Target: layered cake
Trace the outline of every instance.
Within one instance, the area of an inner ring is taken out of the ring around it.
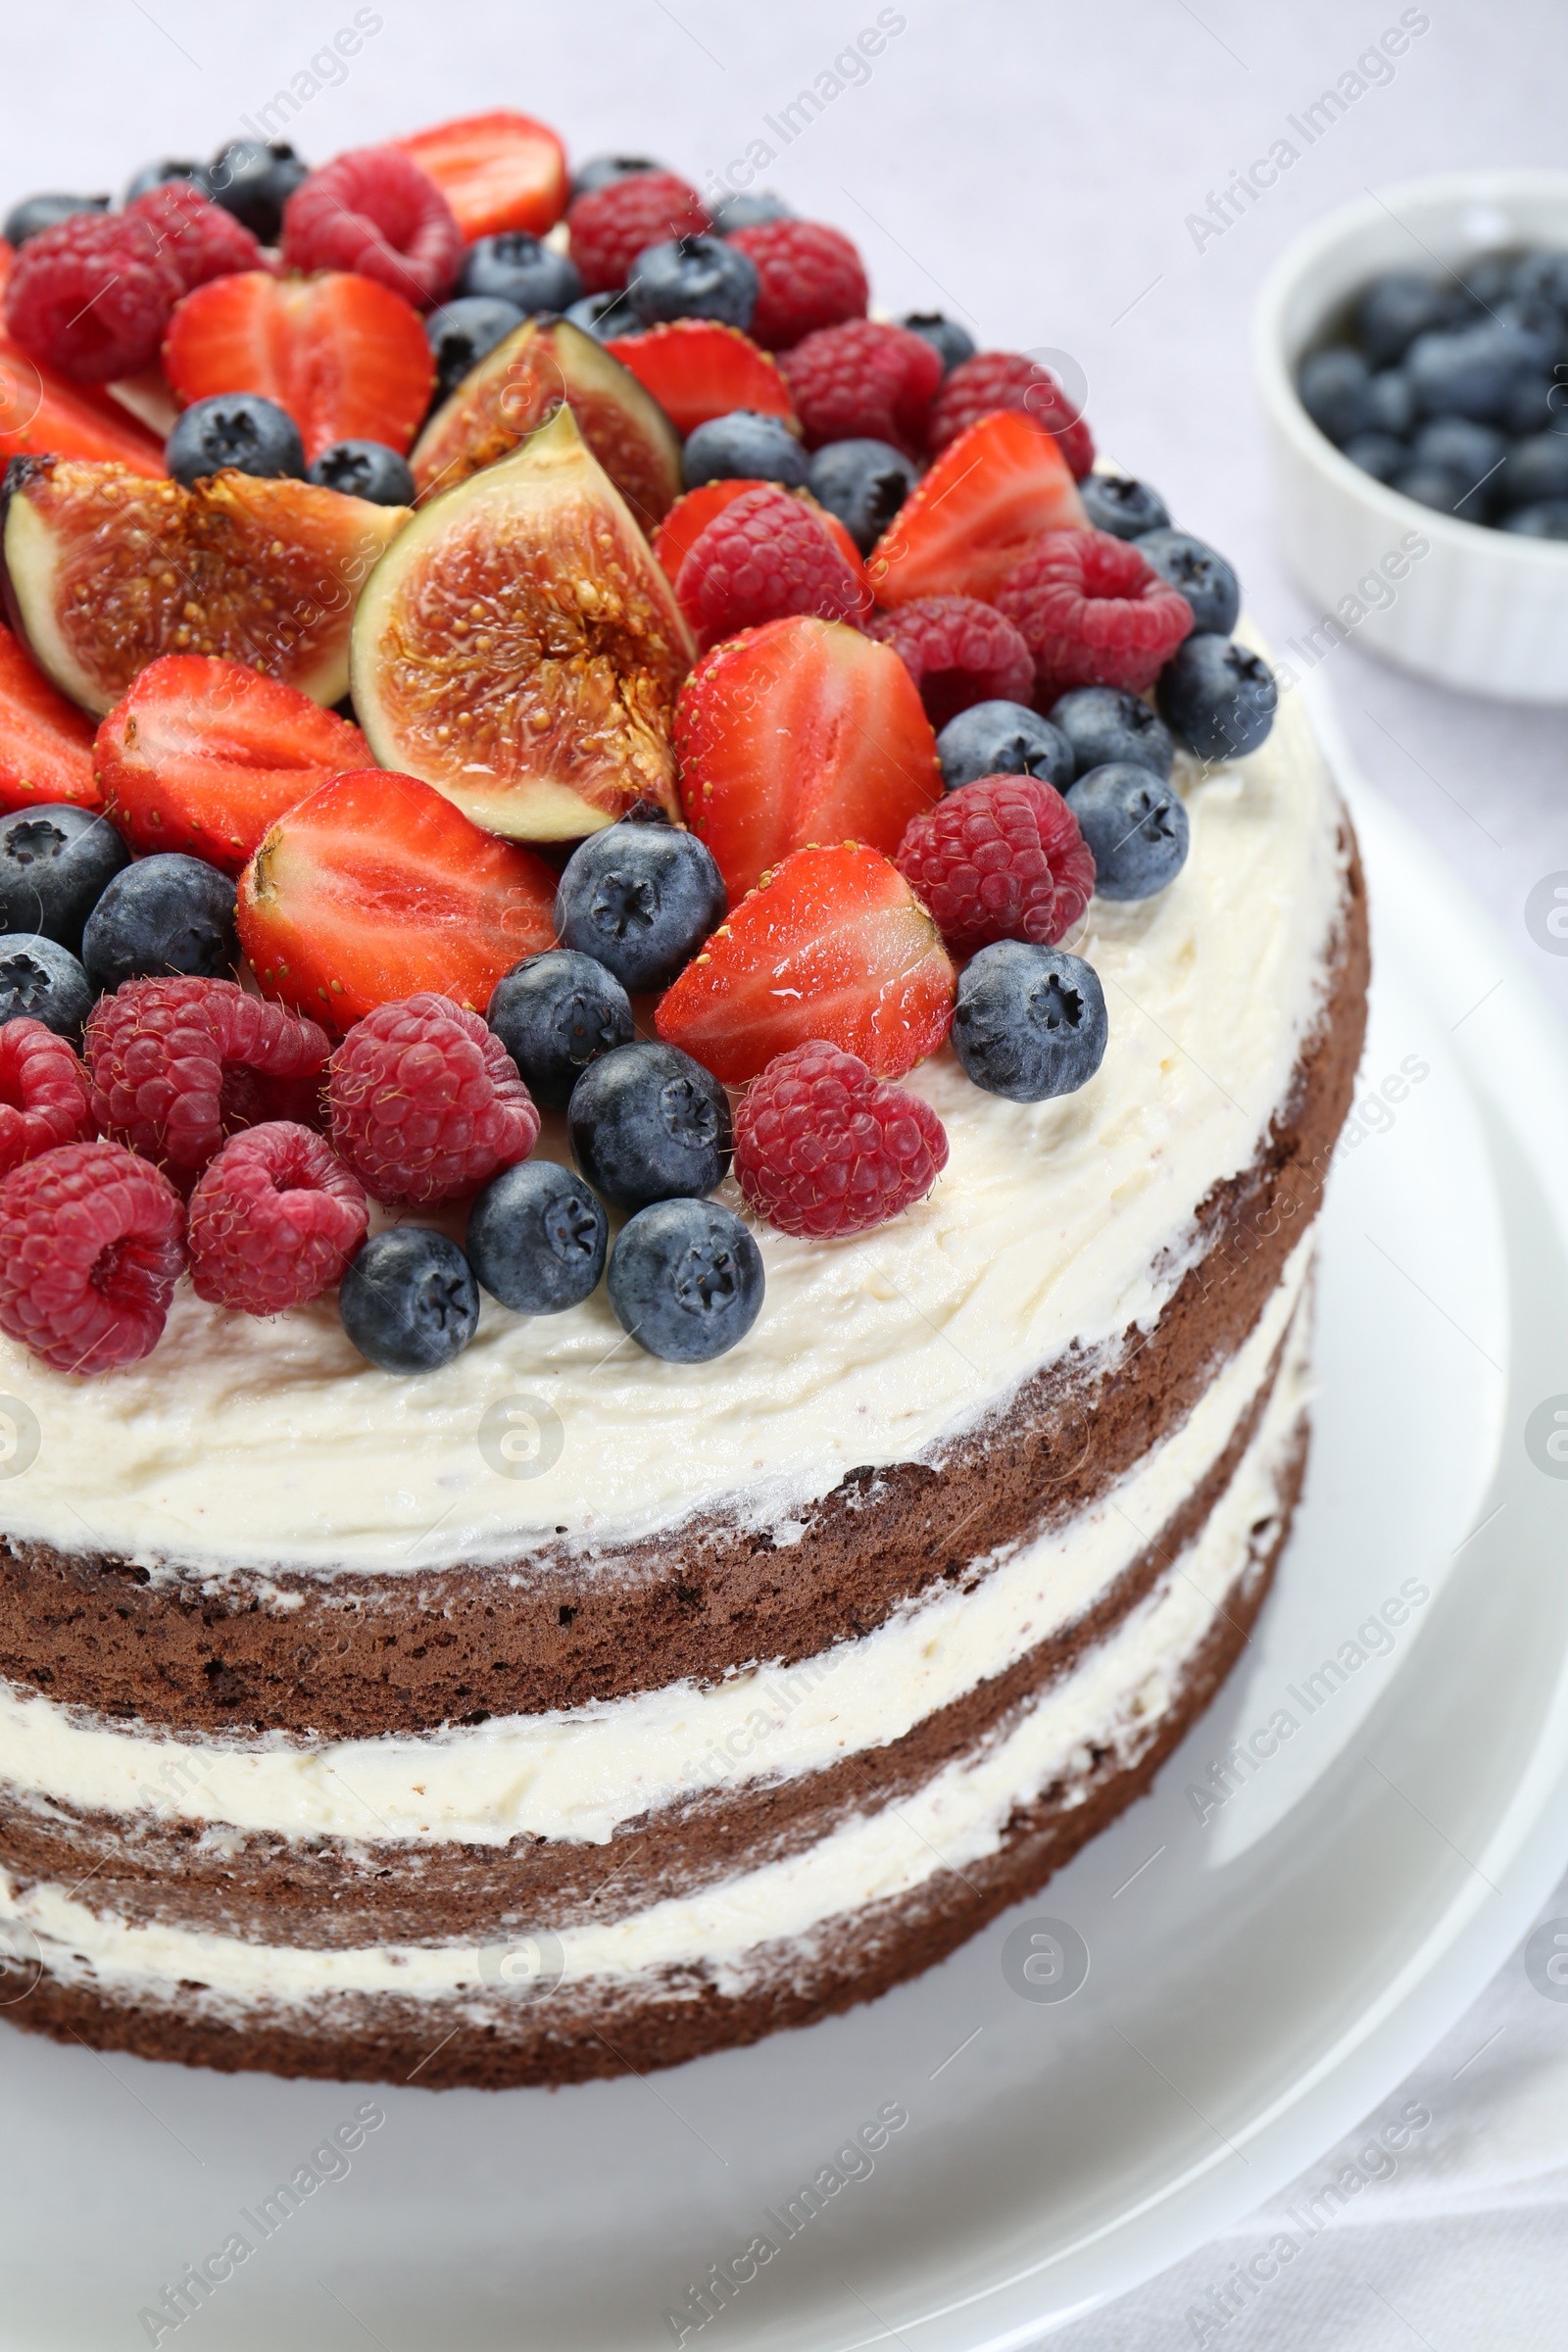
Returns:
[[[1314,1223],[1362,1045],[1368,946],[1354,838],[1302,715],[1237,629],[1233,578],[1138,482],[1102,472],[1057,385],[939,321],[874,322],[849,242],[757,198],[712,205],[652,167],[587,166],[572,195],[548,132],[502,115],[346,159],[373,220],[381,156],[424,172],[434,204],[356,254],[311,248],[312,183],[291,161],[259,253],[167,297],[164,367],[182,408],[166,452],[90,445],[104,392],[70,388],[71,342],[47,348],[28,249],[79,222],[24,227],[9,325],[89,421],[62,455],[32,440],[12,479],[6,550],[49,756],[0,747],[6,805],[34,828],[74,807],[121,844],[66,945],[43,887],[27,996],[13,898],[0,953],[0,1936],[12,2023],[151,2057],[313,2076],[501,2086],[652,2069],[818,2019],[914,1976],[1045,1881],[1147,1787],[1240,1655],[1287,1540],[1306,1462]],[[391,288],[429,323],[429,369],[405,420],[330,440],[385,452],[343,480],[291,474],[187,456],[203,400],[289,411],[279,383],[199,383],[188,305],[253,276],[315,300],[328,277],[276,278],[283,262]],[[309,489],[380,540],[346,608],[251,641],[198,595],[147,605],[130,672],[103,675],[91,606],[126,578],[111,534],[84,572],[68,510],[93,466],[98,500],[198,577],[193,516],[291,549]],[[179,865],[238,902],[228,962],[153,928],[148,894]],[[490,300],[502,261],[555,279],[456,368],[439,298]],[[417,817],[417,856],[451,887],[443,920],[359,883]],[[413,1052],[479,1091],[431,1096],[429,1140],[374,1123],[389,1093],[427,1109]],[[462,567],[474,632],[517,624],[503,695],[450,616]],[[187,220],[265,180],[255,157],[180,186]],[[248,753],[222,733],[263,690],[307,706],[294,737],[270,704]],[[619,374],[663,421],[617,464],[602,401],[648,422]],[[527,368],[542,336],[571,362],[547,400]],[[563,677],[594,685],[592,715],[563,737]],[[174,661],[225,675],[222,725]],[[220,1076],[183,1096],[174,1033]],[[496,447],[496,381],[526,411]],[[389,501],[368,469],[414,457]],[[155,745],[177,691],[180,757]],[[648,474],[666,439],[686,485]],[[667,1112],[640,1128],[641,1071]]]

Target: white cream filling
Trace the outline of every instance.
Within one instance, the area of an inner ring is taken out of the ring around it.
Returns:
[[[643,1354],[615,1324],[603,1292],[564,1316],[522,1320],[487,1300],[474,1344],[446,1369],[414,1380],[379,1373],[352,1350],[330,1301],[267,1323],[206,1306],[183,1286],[159,1348],[142,1364],[87,1381],[52,1372],[0,1337],[0,1396],[20,1399],[42,1431],[35,1460],[0,1484],[0,1524],[13,1536],[123,1554],[152,1568],[337,1567],[414,1576],[443,1562],[514,1559],[561,1529],[584,1544],[634,1539],[720,1501],[785,1533],[852,1468],[927,1455],[1076,1342],[1092,1348],[1152,1325],[1190,1262],[1196,1203],[1252,1160],[1321,1006],[1326,948],[1341,905],[1340,806],[1298,705],[1288,697],[1268,742],[1244,762],[1186,780],[1192,853],[1175,884],[1142,905],[1094,904],[1076,947],[1102,975],[1112,1028],[1103,1067],[1080,1093],[1050,1103],[1014,1105],[974,1088],[946,1051],[909,1077],[947,1124],[951,1162],[929,1199],[877,1232],[830,1246],[759,1231],[768,1286],[762,1315],[743,1346],[709,1365],[675,1366]],[[531,1480],[505,1475],[479,1438],[483,1416],[521,1395],[542,1399],[560,1456]]]
[[[829,1924],[871,1904],[909,1895],[941,1869],[959,1869],[999,1850],[1010,1814],[1059,1778],[1075,1781],[1079,1801],[1088,1795],[1093,1747],[1109,1747],[1123,1764],[1143,1753],[1181,1688],[1183,1669],[1204,1640],[1250,1556],[1254,1529],[1277,1512],[1280,1475],[1296,1440],[1307,1390],[1308,1318],[1302,1315],[1252,1442],[1205,1527],[1155,1592],[1063,1682],[1031,1706],[1006,1736],[951,1764],[910,1798],[848,1821],[806,1851],[615,1921],[561,1930],[564,1982],[632,1978],[666,1967],[703,1966],[726,1991],[740,1990],[763,1968],[757,1947],[816,1937]],[[171,1998],[177,1984],[205,1986],[208,1998],[233,2007],[308,2005],[335,1992],[463,2000],[483,2017],[505,1998],[505,1951],[409,1945],[329,1950],[261,1945],[206,1933],[124,1923],[49,1884],[22,1890],[0,1872],[0,1942],[25,1952],[30,1935],[53,1975],[128,1998]]]
[[[940,1585],[867,1636],[843,1642],[797,1667],[755,1668],[708,1689],[686,1680],[612,1702],[506,1718],[433,1735],[299,1742],[280,1735],[250,1742],[179,1740],[89,1719],[16,1687],[0,1685],[0,1785],[91,1811],[189,1820],[290,1837],[503,1843],[517,1835],[607,1841],[621,1823],[713,1788],[822,1771],[843,1755],[885,1745],[1083,1615],[1163,1527],[1218,1459],[1258,1390],[1302,1293],[1314,1247],[1310,1230],[1298,1245],[1256,1327],[1181,1426],[1091,1508],[1033,1544],[998,1553],[968,1592]]]

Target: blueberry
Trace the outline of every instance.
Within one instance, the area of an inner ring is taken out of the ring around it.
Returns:
[[[1051,722],[1066,737],[1074,757],[1074,774],[1081,775],[1098,766],[1114,762],[1132,762],[1165,779],[1171,774],[1175,747],[1171,734],[1156,712],[1140,697],[1122,688],[1095,686],[1073,689],[1058,699],[1050,712]]]
[[[1526,254],[1515,266],[1510,276],[1511,293],[1517,298],[1543,300],[1568,314],[1568,253],[1539,249]]]
[[[1397,438],[1407,437],[1414,427],[1417,414],[1414,392],[1407,374],[1400,368],[1391,368],[1374,374],[1368,387],[1371,412],[1371,429]]]
[[[1417,335],[1453,324],[1463,302],[1456,303],[1453,292],[1433,276],[1396,270],[1376,277],[1362,290],[1355,310],[1360,342],[1374,365],[1385,368],[1399,361]]]
[[[21,1017],[34,1018],[58,1034],[79,1043],[81,1029],[97,994],[78,959],[62,946],[38,934],[23,932],[0,936],[0,1025]]]
[[[48,193],[33,196],[17,203],[6,217],[1,234],[15,248],[42,230],[84,212],[103,212],[110,205],[107,195],[94,197]]]
[[[1551,367],[1565,354],[1565,324],[1562,315],[1550,302],[1538,297],[1522,298],[1516,295],[1497,303],[1492,314],[1495,322],[1515,328],[1536,340],[1545,366]]]
[[[1175,787],[1135,763],[1119,762],[1094,768],[1072,785],[1065,797],[1096,861],[1096,895],[1111,901],[1137,901],[1154,895],[1172,881],[1187,859],[1190,822]]]
[[[730,1211],[706,1200],[666,1200],[645,1208],[622,1229],[610,1261],[609,1298],[618,1321],[647,1352],[671,1362],[706,1362],[728,1351],[752,1329],[763,1302],[764,1279],[760,1251],[746,1225]]]
[[[1515,264],[1500,253],[1494,252],[1479,256],[1467,266],[1464,275],[1458,278],[1460,296],[1471,315],[1486,315],[1510,294]]]
[[[1159,711],[1178,742],[1206,763],[1238,759],[1255,750],[1269,734],[1279,699],[1273,672],[1261,658],[1228,637],[1197,631],[1183,643],[1159,674],[1155,690]]]
[[[1500,527],[1511,534],[1547,539],[1568,539],[1568,498],[1554,498],[1511,510],[1503,516]]]
[[[1319,351],[1303,362],[1298,380],[1299,397],[1311,419],[1330,440],[1339,445],[1369,428],[1372,422],[1370,401],[1370,370],[1361,353],[1339,348]]]
[[[648,247],[634,261],[627,290],[635,310],[645,326],[686,318],[713,319],[744,330],[750,323],[760,288],[756,265],[744,251],[716,236],[688,235]]]
[[[1060,729],[1026,706],[995,699],[968,707],[949,721],[936,740],[946,791],[951,791],[992,774],[1030,774],[1063,791],[1075,772],[1072,748]]]
[[[481,238],[468,248],[457,289],[464,297],[489,297],[511,303],[525,315],[541,312],[564,312],[584,293],[577,265],[526,231],[512,230]]]
[[[1485,320],[1456,330],[1422,334],[1412,345],[1405,363],[1419,410],[1427,416],[1458,416],[1485,421],[1501,417],[1516,384],[1523,377],[1549,372],[1552,355],[1536,336],[1515,325]]]
[[[585,1181],[570,1170],[551,1161],[531,1160],[506,1168],[479,1193],[469,1213],[466,1252],[481,1286],[512,1310],[530,1315],[563,1312],[584,1300],[594,1291],[605,1268],[610,1225],[605,1209]]]
[[[204,179],[205,168],[192,160],[158,159],[140,168],[127,183],[122,200],[127,205],[140,196],[172,181],[189,181],[205,191]]]
[[[1091,472],[1079,482],[1080,494],[1090,521],[1094,528],[1130,541],[1169,526],[1170,514],[1162,499],[1148,485],[1130,476]]]
[[[119,834],[103,815],[72,805],[39,805],[0,817],[0,931],[37,932],[79,955],[83,925],[111,878],[129,862],[129,854]]]
[[[795,218],[793,210],[782,197],[769,189],[731,193],[719,198],[710,209],[712,233],[726,237],[740,230]]]
[[[1411,453],[1408,445],[1384,431],[1373,430],[1358,434],[1345,445],[1342,454],[1360,469],[1386,484],[1410,465]]]
[[[648,1041],[619,1047],[590,1063],[573,1090],[566,1119],[573,1160],[590,1183],[614,1205],[634,1211],[658,1200],[710,1195],[726,1174],[731,1160],[732,1127],[728,1100],[720,1083],[701,1064],[675,1048]]]
[[[425,319],[425,331],[436,365],[435,401],[448,398],[480,359],[523,323],[524,313],[512,302],[486,295],[466,295],[437,309]]]
[[[563,945],[597,958],[629,992],[660,990],[667,986],[727,912],[727,895],[711,852],[692,832],[675,829],[661,817],[636,812],[580,843],[561,876],[555,906],[556,930]]]
[[[688,491],[717,479],[744,477],[776,482],[790,489],[807,485],[809,464],[799,437],[778,416],[740,409],[706,421],[695,428],[685,442],[682,457],[682,483]]]
[[[968,1078],[986,1091],[1015,1102],[1038,1102],[1073,1093],[1093,1078],[1104,1055],[1109,1026],[1102,990],[1093,966],[1059,949],[1004,940],[984,948],[969,960],[958,981],[951,1040]]]
[[[1514,385],[1500,418],[1502,425],[1511,436],[1521,438],[1546,431],[1568,432],[1568,387],[1552,376],[1534,374],[1522,376]]]
[[[943,363],[944,375],[976,353],[976,346],[972,337],[961,327],[939,313],[914,313],[905,315],[897,323],[919,335],[937,351]]]
[[[1192,611],[1195,629],[1228,635],[1236,622],[1240,609],[1240,587],[1234,568],[1212,548],[1193,535],[1164,527],[1137,537],[1136,545],[1154,570],[1183,596]]]
[[[842,521],[861,554],[868,555],[913,489],[918,471],[910,460],[895,447],[873,439],[856,438],[831,443],[818,450],[810,460],[808,485],[818,503]]]
[[[131,978],[176,974],[232,978],[239,958],[235,917],[237,892],[234,880],[199,859],[180,854],[161,854],[138,859],[113,876],[83,926],[82,960],[96,988],[110,992]]]
[[[1498,505],[1510,510],[1544,501],[1568,498],[1568,436],[1547,431],[1520,440],[1510,449],[1495,478]]]
[[[288,142],[240,139],[225,144],[205,171],[202,182],[215,202],[238,219],[265,245],[275,245],[280,239],[284,204],[308,174],[309,168]]]
[[[285,410],[272,401],[251,392],[214,395],[195,402],[180,414],[166,443],[165,460],[175,479],[188,487],[227,466],[260,477],[303,477],[306,460],[299,430]]]
[[[544,1107],[564,1108],[588,1063],[634,1039],[635,1029],[631,1005],[619,981],[591,956],[556,948],[525,959],[501,978],[491,997],[485,1018],[510,1054],[537,1103]]]
[[[602,343],[616,338],[638,334],[643,331],[643,323],[625,290],[587,295],[569,305],[563,315],[566,320]]]
[[[664,171],[665,167],[651,158],[605,155],[592,158],[579,167],[572,178],[571,191],[573,200],[601,189],[627,177]]]
[[[444,1234],[419,1227],[400,1226],[382,1231],[368,1241],[343,1274],[338,1306],[346,1335],[363,1355],[385,1372],[414,1373],[436,1369],[454,1359],[473,1339],[480,1311],[479,1290],[465,1252]]]
[[[416,495],[416,481],[406,459],[386,444],[367,439],[350,439],[331,444],[307,467],[307,480],[380,506],[413,506]]]
[[[1457,514],[1471,485],[1449,469],[1428,464],[1424,465],[1411,463],[1394,476],[1390,485],[1406,497],[1443,514]],[[1466,519],[1479,519],[1479,515],[1473,514]]]
[[[1495,476],[1508,449],[1505,437],[1492,427],[1461,417],[1442,417],[1426,423],[1414,438],[1413,453],[1417,466],[1434,466],[1459,477],[1464,494],[1456,510],[1467,519],[1482,520],[1495,499]]]

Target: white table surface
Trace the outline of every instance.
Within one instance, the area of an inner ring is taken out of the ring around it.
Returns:
[[[804,214],[837,221],[858,241],[888,310],[946,308],[987,346],[1067,352],[1083,370],[1100,447],[1160,488],[1177,518],[1236,562],[1251,612],[1277,641],[1316,619],[1275,555],[1248,351],[1250,310],[1264,268],[1305,222],[1369,186],[1464,165],[1561,165],[1568,13],[1554,0],[1434,0],[1391,81],[1364,94],[1244,219],[1199,250],[1186,220],[1401,16],[1400,0],[1321,0],[1310,10],[1220,0],[900,0],[897,30],[863,83],[844,89],[761,176]],[[1356,2134],[1245,2229],[1054,2339],[1074,2352],[1128,2352],[1200,2342],[1255,2352],[1333,2344],[1362,2352],[1484,2344],[1493,2352],[1562,2341],[1561,2284],[1568,2256],[1568,2002],[1541,1996],[1517,1958],[1383,2115],[1413,2099],[1432,2113],[1390,2179],[1368,2180],[1312,2239],[1285,2211],[1317,2197],[1366,2136]],[[576,157],[607,149],[656,153],[704,186],[766,127],[878,15],[878,1],[576,0],[576,5],[379,0],[378,25],[339,83],[307,96],[290,132],[308,160],[489,104],[515,104],[555,123]],[[310,66],[355,10],[351,0],[269,0],[265,8],[180,0],[74,0],[70,11],[9,11],[0,81],[5,203],[38,188],[114,188],[153,154],[208,153]],[[1522,919],[1531,885],[1568,864],[1568,713],[1466,699],[1380,667],[1348,643],[1319,667],[1353,756],[1485,901],[1559,1011],[1568,1016],[1568,958],[1542,952]],[[1223,2319],[1209,2295],[1283,2228],[1304,2251]],[[1506,986],[1476,1017],[1508,1019]]]

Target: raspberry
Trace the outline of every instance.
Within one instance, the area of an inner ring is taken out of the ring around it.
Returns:
[[[770,620],[806,612],[823,618],[852,619],[868,600],[845,557],[811,508],[774,485],[763,483],[732,500],[702,531],[682,561],[674,582],[677,600],[705,648]]]
[[[102,382],[138,373],[155,362],[174,305],[184,290],[176,265],[150,223],[137,214],[77,214],[28,239],[15,258],[6,294],[6,318],[11,334],[30,355],[79,381]]]
[[[243,223],[187,180],[163,182],[132,200],[125,211],[147,220],[187,292],[219,276],[270,268],[257,238]]]
[[[1054,436],[1074,477],[1080,479],[1091,470],[1096,451],[1088,423],[1076,413],[1056,378],[1043,365],[1021,354],[980,353],[955,367],[943,384],[930,418],[931,448],[938,453],[982,416],[1001,410],[1021,411]]]
[[[182,1202],[169,1180],[147,1161],[113,1142],[86,1142],[52,1151],[12,1170],[0,1185],[0,1328],[57,1370],[92,1374],[137,1360],[151,1351],[162,1333],[173,1289],[184,1262]]]
[[[231,1133],[269,1119],[310,1117],[330,1048],[325,1032],[314,1022],[247,994],[233,981],[182,976],[129,981],[99,1003],[88,1019],[85,1044],[98,1125],[163,1164],[173,1182],[186,1191]]]
[[[421,1205],[473,1194],[500,1169],[526,1158],[539,1135],[539,1115],[510,1054],[478,1014],[438,994],[420,992],[376,1007],[353,1027],[331,1057],[328,1091],[333,1145],[377,1200],[388,1203]]]
[[[1045,710],[1069,688],[1099,684],[1138,692],[1147,688],[1192,628],[1192,607],[1154,571],[1136,546],[1101,531],[1064,529],[1046,532],[1004,580],[996,598],[998,609],[1018,627],[1036,662],[1036,702]]]
[[[915,598],[868,623],[868,634],[894,646],[911,672],[933,728],[939,730],[958,712],[984,701],[1027,702],[1032,691],[1034,666],[1029,648],[1011,622],[990,606],[963,594]]]
[[[331,270],[355,271],[386,285],[419,310],[429,310],[444,299],[457,277],[465,252],[463,235],[448,201],[427,174],[395,147],[371,147],[349,151],[307,176],[285,205],[282,255],[285,268],[305,271]]]
[[[710,229],[710,217],[694,187],[674,173],[663,172],[637,172],[577,198],[567,213],[571,258],[579,271],[586,294],[623,288],[637,256],[650,246]]]
[[[207,1167],[191,1196],[187,1236],[193,1288],[208,1302],[255,1315],[269,1315],[308,1303],[336,1284],[365,1238],[368,1212],[364,1188],[320,1136],[298,1124],[273,1120],[246,1130],[226,1143]]]
[[[811,1039],[772,1059],[744,1095],[735,1116],[734,1169],[750,1208],[785,1234],[824,1239],[860,1232],[887,1221],[926,1194],[948,1161],[948,1137],[934,1110],[915,1095],[875,1080],[863,1060],[826,1042]]]
[[[85,1071],[70,1044],[35,1019],[21,1016],[0,1026],[0,1174],[54,1148],[91,1139],[96,1133]]]
[[[1030,776],[989,776],[958,788],[907,825],[894,862],[930,910],[949,949],[964,956],[1001,939],[1016,939],[1043,946],[1055,945],[1084,914],[1095,885],[1095,860],[1065,801],[1053,787]]]
[[[779,365],[789,386],[808,449],[845,439],[869,438],[890,443],[913,457],[925,446],[927,415],[942,377],[942,362],[931,344],[908,329],[860,318],[814,332],[781,357]]]
[[[748,255],[759,271],[759,293],[749,331],[753,340],[768,349],[784,351],[813,331],[864,317],[870,290],[862,262],[854,244],[835,227],[788,219],[738,231],[727,240]]]

